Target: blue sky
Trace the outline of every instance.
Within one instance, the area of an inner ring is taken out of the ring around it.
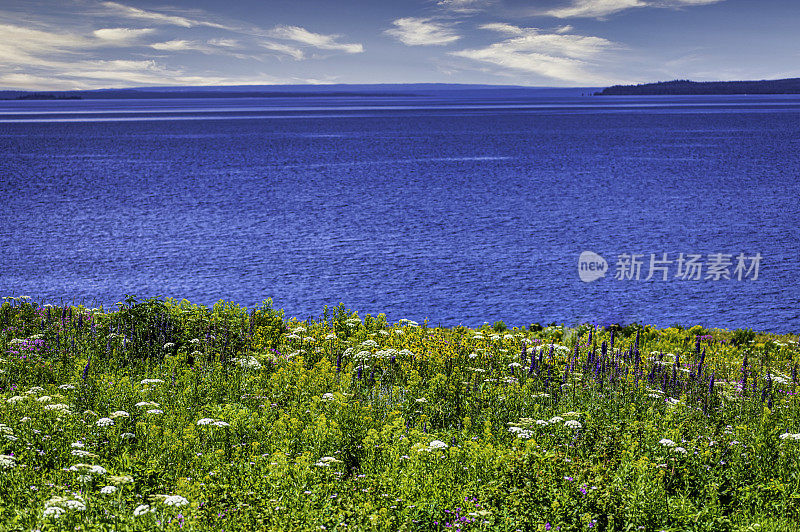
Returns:
[[[0,7],[0,89],[58,90],[140,86],[329,83],[407,83],[430,82],[509,84],[535,86],[591,86],[684,78],[699,80],[800,77],[800,39],[796,38],[800,12],[800,2],[793,0],[397,0],[393,1],[337,0],[277,2],[266,0],[113,0],[4,0]]]

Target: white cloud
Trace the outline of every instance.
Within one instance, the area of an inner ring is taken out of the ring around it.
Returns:
[[[423,18],[408,17],[397,19],[393,21],[394,28],[389,29],[383,32],[410,46],[427,45],[445,45],[460,39],[460,36],[455,33],[450,27],[442,23],[436,22],[429,18]]]
[[[239,42],[234,39],[215,38],[207,41],[208,44],[212,46],[222,47],[226,47],[230,48],[239,46]]]
[[[484,9],[494,2],[491,0],[441,0],[436,4],[439,6],[454,12],[466,14],[475,13]]]
[[[205,50],[208,48],[194,41],[182,40],[172,40],[164,42],[154,43],[149,46],[155,49],[163,51],[175,51],[198,50]]]
[[[198,20],[176,15],[170,15],[153,11],[145,10],[115,2],[109,1],[105,1],[100,4],[108,10],[120,16],[132,19],[143,20],[158,24],[169,25],[173,25],[188,28],[199,26],[204,26],[222,29],[234,29],[225,25],[209,21]]]
[[[494,31],[511,35],[523,35],[526,30],[520,27],[511,24],[505,23],[488,23],[480,26],[481,29],[484,29]]]
[[[559,18],[583,17],[594,18],[601,18],[627,9],[644,7],[676,8],[717,3],[725,0],[572,0],[571,4],[565,7],[552,9],[538,13]]]
[[[93,35],[97,38],[111,43],[127,44],[138,39],[140,37],[154,32],[154,29],[141,29],[119,28],[104,28],[93,31]]]
[[[297,60],[302,60],[305,56],[304,52],[299,48],[284,44],[271,41],[262,41],[258,44],[264,48],[282,54],[287,55]]]
[[[601,37],[543,32],[536,28],[523,28],[508,24],[497,23],[483,25],[482,28],[506,34],[509,38],[482,48],[461,50],[450,54],[452,55],[494,65],[508,69],[536,74],[557,80],[579,83],[604,83],[608,81],[606,77],[591,72],[592,60],[607,51],[616,48],[616,44]]]
[[[327,35],[312,32],[302,27],[283,25],[274,28],[268,32],[268,35],[274,38],[288,40],[311,46],[320,49],[341,51],[352,54],[357,53],[362,53],[364,50],[363,45],[358,43],[341,43],[337,42],[339,35]]]

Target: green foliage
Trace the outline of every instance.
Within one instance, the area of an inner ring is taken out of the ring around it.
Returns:
[[[748,344],[755,339],[756,333],[750,329],[737,329],[733,331],[733,335],[731,341],[733,345],[740,346]]]
[[[503,321],[498,320],[493,323],[492,328],[495,332],[503,332],[507,330],[507,327]]]
[[[45,307],[26,299],[11,298],[0,307],[0,530],[404,530],[543,530],[707,531],[796,530],[800,527],[800,414],[794,368],[798,355],[797,336],[757,335],[746,347],[730,341],[736,332],[674,327],[661,330],[637,324],[600,329],[590,325],[507,328],[500,322],[479,329],[430,327],[405,320],[391,325],[384,315],[360,317],[342,305],[325,310],[319,322],[288,319],[267,300],[253,310],[222,301],[209,308],[182,301],[129,298],[112,311],[79,306]],[[698,340],[706,353],[701,371],[695,345]],[[614,350],[600,351],[614,330]]]

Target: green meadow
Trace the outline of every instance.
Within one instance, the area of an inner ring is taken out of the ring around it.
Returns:
[[[797,399],[799,336],[686,325],[659,329],[648,325],[508,327],[501,322],[479,328],[437,326],[405,320],[390,324],[384,315],[362,316],[343,307],[325,308],[316,320],[289,319],[268,300],[257,309],[221,302],[209,308],[184,301],[130,298],[110,309],[45,304],[23,297],[4,299],[0,311],[0,531],[256,530],[496,531],[794,531],[800,529],[800,407]]]

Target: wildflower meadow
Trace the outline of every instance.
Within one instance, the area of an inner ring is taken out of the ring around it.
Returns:
[[[112,308],[44,304],[22,297],[4,299],[0,311],[0,531],[246,530],[551,531],[740,531],[800,529],[800,409],[797,398],[798,336],[690,327],[529,325],[510,329],[500,322],[479,328],[443,327],[358,314],[343,307],[325,308],[316,320],[289,319],[268,300],[256,309],[220,302],[209,308],[184,301],[129,298]]]

